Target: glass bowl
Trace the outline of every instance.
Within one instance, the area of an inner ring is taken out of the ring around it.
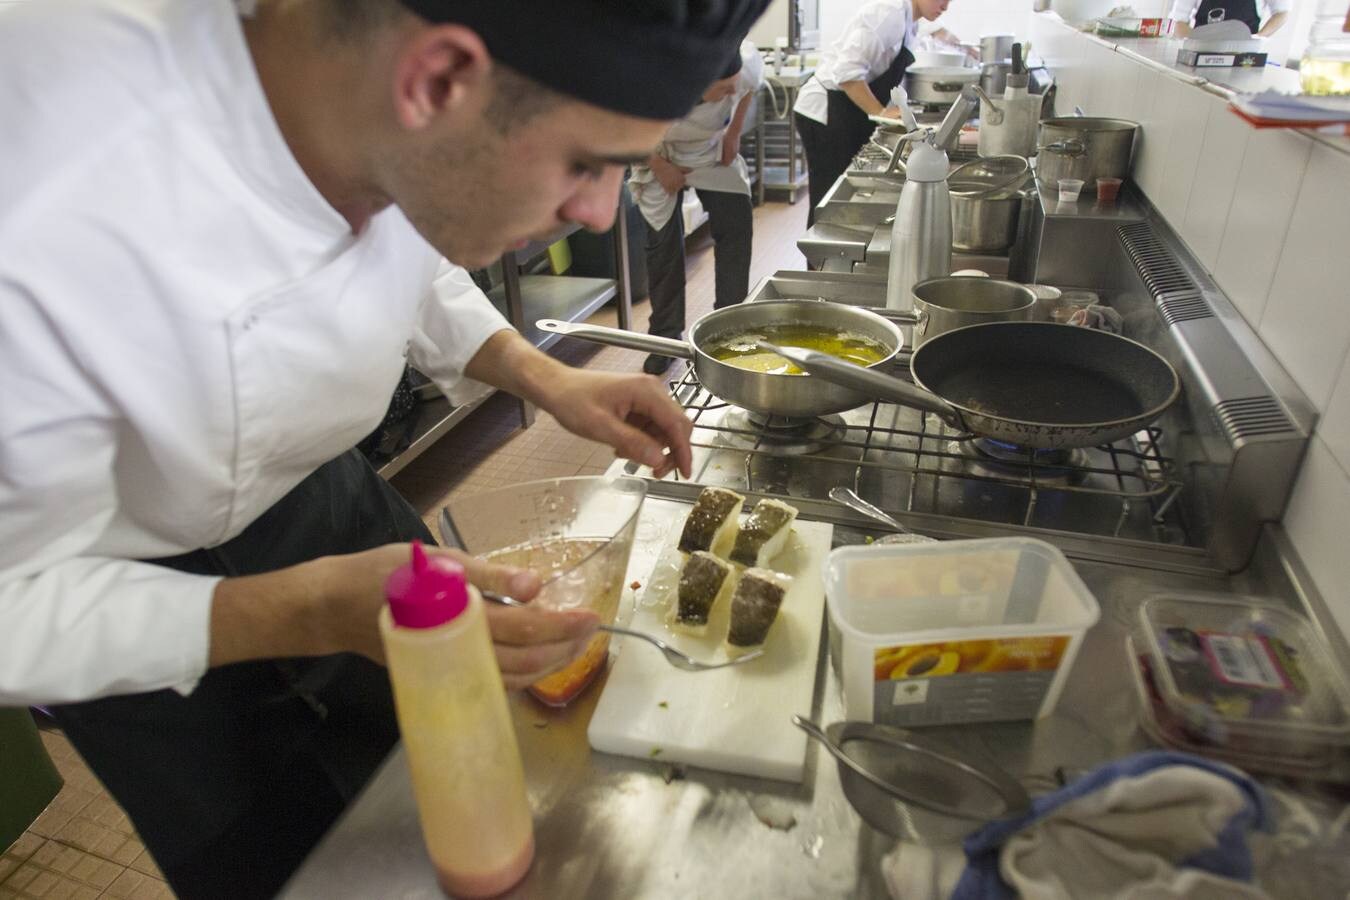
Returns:
[[[539,574],[544,584],[532,603],[558,610],[583,608],[595,611],[605,625],[615,622],[638,519],[647,489],[644,479],[629,477],[584,476],[533,481],[451,500],[440,512],[440,532],[445,544],[496,562],[533,569]],[[564,706],[580,693],[603,667],[608,655],[609,633],[597,633],[583,653],[568,666],[530,686],[530,693],[547,705]]]

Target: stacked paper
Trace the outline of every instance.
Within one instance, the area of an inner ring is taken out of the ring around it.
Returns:
[[[1323,96],[1284,94],[1272,91],[1253,94],[1236,95],[1230,104],[1237,113],[1257,125],[1295,127],[1312,127],[1350,122],[1350,96]]]

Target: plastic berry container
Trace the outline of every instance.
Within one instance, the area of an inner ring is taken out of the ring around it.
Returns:
[[[1290,611],[1255,598],[1176,593],[1146,598],[1140,605],[1136,641],[1168,721],[1195,747],[1211,746],[1241,756],[1281,758],[1295,764],[1325,757],[1332,748],[1350,746],[1350,687],[1325,645],[1307,620]]]

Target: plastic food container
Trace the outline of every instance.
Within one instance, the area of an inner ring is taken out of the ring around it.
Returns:
[[[1153,677],[1153,664],[1148,654],[1140,650],[1133,637],[1125,638],[1132,678],[1139,706],[1139,723],[1141,730],[1157,744],[1224,762],[1252,772],[1260,772],[1302,778],[1320,778],[1326,775],[1333,760],[1333,748],[1327,747],[1322,751],[1295,757],[1273,756],[1235,751],[1192,736],[1183,720],[1166,705]]]
[[[1081,179],[1066,179],[1058,179],[1058,198],[1061,203],[1072,203],[1077,201],[1085,182]]]
[[[832,649],[838,659],[848,718],[901,726],[1032,719],[1051,714],[1085,633],[1099,617],[1098,603],[1061,553],[1048,543],[1028,538],[1000,538],[923,544],[852,546],[832,551],[824,575],[830,619],[839,641]]]
[[[1275,758],[1290,764],[1307,764],[1324,759],[1334,748],[1350,745],[1350,686],[1307,621],[1296,614],[1256,599],[1181,594],[1150,597],[1141,604],[1135,645],[1162,705],[1163,714],[1154,716],[1197,748],[1214,747],[1227,754]]]
[[[1115,177],[1098,177],[1096,181],[1097,198],[1100,203],[1107,204],[1114,204],[1117,200],[1123,179]]]

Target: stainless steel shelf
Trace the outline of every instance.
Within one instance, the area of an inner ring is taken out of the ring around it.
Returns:
[[[583,321],[615,297],[619,287],[615,279],[544,275],[522,275],[519,280],[523,323],[518,324],[521,334],[541,349],[546,349],[559,339],[560,335],[543,332],[533,326],[540,318],[550,318],[573,322]],[[500,308],[505,308],[507,302],[506,285],[500,285],[489,292],[489,299]]]
[[[407,448],[388,461],[376,467],[378,474],[387,479],[395,475],[420,455],[461,420],[467,416],[496,392],[490,391],[479,399],[459,406],[453,406],[443,395],[419,402],[415,417],[412,442]]]

